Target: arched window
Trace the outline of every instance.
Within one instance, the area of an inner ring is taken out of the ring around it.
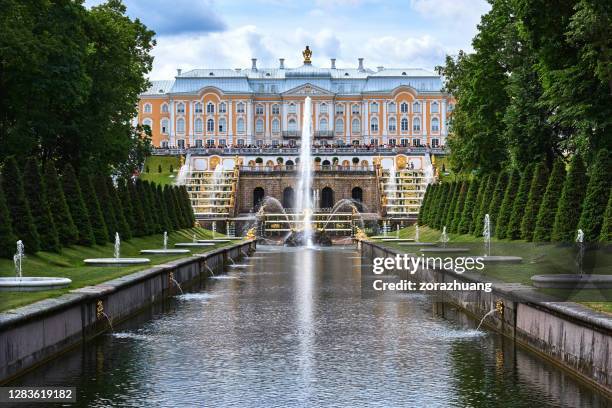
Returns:
[[[320,106],[320,113],[326,113],[328,112],[328,108],[326,103],[321,103]]]
[[[272,104],[272,114],[275,115],[279,115],[280,113],[280,106],[278,104],[274,104],[273,106]]]
[[[285,164],[287,166],[294,166],[294,162],[291,160],[287,160]]]
[[[336,104],[335,107],[335,113],[338,115],[343,115],[344,113],[344,105],[342,104]]]
[[[372,118],[370,124],[372,133],[373,132],[378,132],[378,119],[376,118]]]
[[[162,119],[161,121],[161,125],[160,127],[161,133],[166,134],[168,133],[169,129],[169,124],[168,119]]]
[[[326,132],[328,129],[328,123],[327,119],[323,118],[321,118],[319,124],[319,130],[323,132]]]
[[[220,118],[218,124],[219,122],[219,131],[220,133],[224,133],[227,131],[227,127],[226,120],[225,118]]]
[[[177,113],[185,113],[185,107],[184,103],[178,103],[176,109]]]
[[[256,208],[260,206],[262,202],[265,195],[265,190],[261,187],[256,187],[253,191],[253,208]]]
[[[183,118],[179,118],[177,121],[177,133],[184,133],[185,131],[185,121]]]
[[[379,107],[377,102],[372,102],[370,105],[371,114],[372,113],[378,113],[378,107]]]
[[[147,118],[148,119],[144,119],[142,123],[144,125],[142,126],[146,126],[149,127],[152,131],[152,123],[153,123],[151,119]]]
[[[214,114],[215,110],[215,107],[213,103],[211,102],[209,102],[206,107],[206,113],[209,114]]]
[[[164,113],[168,113],[169,111],[169,107],[167,103],[163,103],[161,106],[161,112]]]
[[[431,128],[432,132],[439,132],[440,128],[440,122],[438,118],[432,118],[431,123]]]
[[[207,122],[207,132],[214,132],[214,128],[215,128],[214,124],[214,120],[212,119],[208,119]]]
[[[195,105],[195,113],[202,113],[203,111],[202,103],[198,102]]]
[[[420,113],[421,111],[421,104],[418,102],[414,102],[413,107],[413,112],[416,113]]]
[[[293,132],[297,131],[297,124],[296,120],[292,118],[288,122],[288,131]]]
[[[277,133],[280,132],[280,122],[278,119],[274,119],[272,122],[272,131],[273,133]]]
[[[263,115],[264,113],[264,106],[260,104],[258,104],[257,106],[256,104],[256,109],[255,113],[258,115]]]
[[[351,192],[351,197],[354,202],[359,212],[363,211],[362,205],[363,199],[363,190],[359,187],[354,187]]]
[[[290,103],[289,106],[288,112],[291,113],[295,114],[296,112],[296,105],[294,103]]]
[[[264,124],[263,119],[259,118],[258,120],[257,118],[255,129],[257,134],[258,133],[263,133],[264,129]]]
[[[420,132],[421,124],[420,118],[414,118],[413,123],[413,131],[416,132]]]
[[[396,113],[396,104],[393,102],[389,102],[387,108],[389,113]]]
[[[227,109],[227,106],[225,102],[221,102],[219,106],[219,113],[226,113]]]
[[[202,133],[203,131],[203,120],[199,118],[198,117],[195,121],[195,132],[198,133]]]
[[[240,133],[244,133],[245,131],[245,122],[243,118],[238,118],[237,121],[237,132]]]
[[[358,104],[354,104],[353,106],[352,104],[352,114],[354,115],[358,115],[360,112],[360,108]]]
[[[344,133],[344,122],[342,119],[338,118],[335,122],[335,129],[336,133]]]
[[[404,103],[401,103],[400,108],[401,113],[408,113],[408,104],[406,102],[402,102]]]
[[[152,105],[150,103],[146,103],[144,106],[144,113],[152,113]]]
[[[239,102],[237,105],[236,109],[237,113],[245,113],[245,104],[243,102]]]
[[[294,204],[294,191],[292,187],[286,187],[283,191],[283,203],[282,201],[283,208],[288,209],[293,208]],[[291,162],[291,167],[293,164],[293,162]],[[289,164],[286,165],[289,166]]]
[[[360,122],[359,119],[353,119],[352,124],[352,133],[359,133],[361,130]]]
[[[334,205],[334,192],[330,187],[326,187],[322,189],[321,193],[320,204],[320,208],[332,208]]]
[[[403,132],[407,132],[409,129],[409,123],[407,118],[402,118],[401,121],[401,131]]]
[[[438,102],[434,101],[431,106],[431,112],[434,113],[438,113],[439,111],[439,106]]]
[[[388,126],[388,131],[391,132],[395,132],[396,130],[396,119],[392,117],[392,118],[389,119]]]

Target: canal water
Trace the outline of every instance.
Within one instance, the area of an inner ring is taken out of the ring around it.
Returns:
[[[428,407],[602,407],[611,404],[604,397],[538,357],[516,346],[509,340],[493,333],[473,329],[478,324],[450,306],[437,304],[426,295],[415,293],[383,298],[362,297],[361,261],[355,249],[301,249],[260,247],[245,269],[229,268],[228,273],[211,279],[203,286],[149,310],[115,328],[113,334],[104,335],[17,379],[11,385],[77,386],[77,406],[98,407],[116,406],[169,407]]]

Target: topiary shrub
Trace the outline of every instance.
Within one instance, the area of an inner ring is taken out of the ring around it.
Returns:
[[[536,166],[531,182],[526,205],[523,217],[521,221],[521,238],[529,242],[532,241],[538,214],[543,195],[547,185],[549,173],[545,163],[542,162]]]
[[[521,177],[519,170],[513,169],[510,172],[507,185],[498,215],[496,224],[495,235],[498,239],[503,239],[507,238],[507,234],[509,222],[512,215],[512,211]]]
[[[550,241],[558,205],[560,198],[566,174],[565,169],[565,163],[558,159],[554,164],[540,207],[533,238],[533,242],[546,242]]]
[[[132,228],[132,232],[134,236],[139,237],[145,236],[148,234],[148,230],[147,221],[144,212],[143,204],[140,199],[140,195],[136,186],[135,183],[130,180],[129,179],[126,183],[130,198],[132,206],[132,211],[134,219],[134,224]]]
[[[460,189],[458,195],[457,202],[453,211],[452,219],[449,224],[450,232],[456,233],[458,230],[459,224],[461,221],[461,216],[463,212],[464,205],[467,193],[469,189],[470,183],[469,181],[465,181],[461,183]]]
[[[162,173],[162,167],[160,163],[158,166],[158,173]]]
[[[480,191],[480,187],[482,183],[480,179],[474,179],[470,184],[465,200],[462,211],[457,228],[457,232],[460,234],[466,234],[470,232],[471,224],[473,219],[473,215],[476,205],[478,192]]]
[[[82,192],[73,167],[69,164],[64,167],[62,178],[62,184],[65,197],[69,207],[72,218],[78,232],[78,244],[87,246],[91,246],[95,243],[95,239],[86,206],[83,200]]]
[[[108,242],[109,234],[104,218],[91,177],[88,171],[82,168],[80,176],[80,185],[82,194],[86,207],[92,229],[94,235],[95,243],[99,245],[103,245]]]
[[[482,236],[484,225],[484,217],[488,210],[488,206],[490,202],[494,190],[497,177],[495,174],[490,174],[487,178],[486,182],[479,205],[477,213],[475,218],[473,218],[473,227],[472,234],[477,237]]]
[[[529,164],[522,173],[520,181],[513,205],[512,206],[512,213],[506,231],[506,237],[512,240],[520,239],[521,235],[521,223],[527,202],[530,187],[533,176],[534,164]]]
[[[604,218],[600,234],[599,241],[604,243],[608,243],[612,241],[612,189],[610,189],[610,193],[605,213],[604,214]]]
[[[583,162],[580,156],[576,154],[572,159],[569,170],[565,179],[556,212],[551,238],[555,242],[573,242],[575,238],[587,184],[586,170]]]
[[[15,252],[17,238],[13,232],[11,216],[6,201],[2,185],[2,175],[0,175],[0,258],[12,258]]]
[[[117,228],[122,240],[126,241],[132,238],[132,234],[130,225],[128,220],[126,217],[126,210],[122,202],[119,190],[119,186],[115,187],[111,178],[112,177],[106,177],[107,190],[111,199],[115,217]]]
[[[122,238],[126,239],[119,230],[117,219],[115,212],[115,203],[108,188],[107,178],[101,175],[96,175],[93,179],[94,186],[107,230],[107,235],[109,242],[113,242],[115,233],[119,232]]]
[[[504,196],[507,185],[508,179],[508,172],[504,170],[499,173],[496,181],[495,186],[491,200],[488,206],[487,212],[490,217],[490,230],[492,237],[495,233],[495,230],[501,206]]]
[[[606,208],[609,195],[610,185],[610,174],[612,174],[612,162],[609,150],[603,149],[597,154],[596,159],[589,172],[589,180],[578,227],[583,230],[585,242],[592,242],[598,240],[602,228],[604,215]]]

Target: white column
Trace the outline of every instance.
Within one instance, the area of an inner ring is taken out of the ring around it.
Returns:
[[[189,144],[190,146],[194,144],[193,136],[194,134],[194,101],[190,101],[188,105],[189,109]]]
[[[253,110],[252,101],[250,100],[248,101],[247,102],[246,110],[247,120],[247,144],[254,144],[253,135]]]
[[[174,100],[170,99],[169,105],[170,115],[170,125],[169,134],[170,136],[169,145],[172,146],[175,144],[175,111]]]

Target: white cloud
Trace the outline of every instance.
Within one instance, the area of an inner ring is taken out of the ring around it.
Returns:
[[[490,5],[486,2],[482,1],[466,0],[411,0],[410,4],[412,9],[424,17],[430,19],[442,19],[450,23],[470,24],[474,21],[479,21],[481,15],[485,13],[490,9]]]

